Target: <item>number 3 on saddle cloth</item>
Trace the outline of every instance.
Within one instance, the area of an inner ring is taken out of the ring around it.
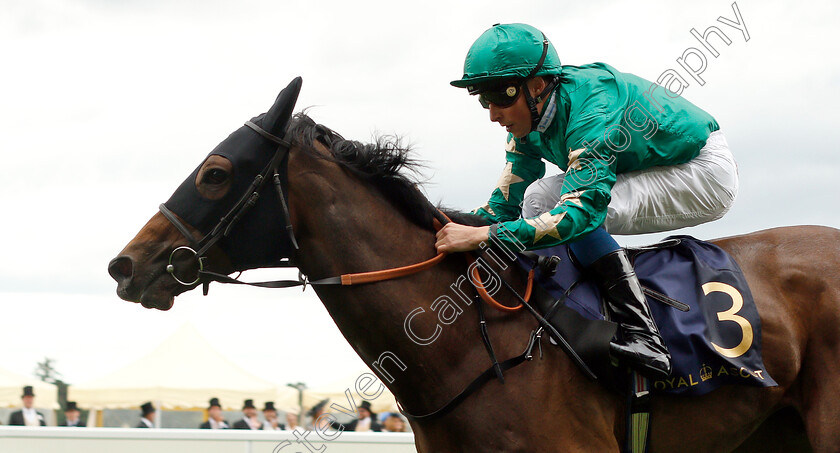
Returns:
[[[635,257],[634,266],[642,285],[688,305],[690,310],[684,312],[648,296],[648,302],[661,334],[672,356],[672,374],[668,379],[651,382],[652,393],[703,395],[725,384],[742,384],[767,387],[778,385],[765,370],[761,355],[761,329],[759,316],[744,275],[737,264],[725,251],[710,243],[687,236],[672,236],[659,244],[629,253]],[[558,328],[587,365],[608,385],[617,385],[615,367],[605,366],[607,345],[594,345],[588,343],[605,341],[603,334],[587,334],[600,328],[586,328],[587,322],[597,323],[605,319],[596,283],[584,278],[570,258],[567,247],[561,246],[534,251],[537,255],[561,257],[554,274],[544,275],[537,267],[535,281],[556,300],[565,297],[565,306],[554,318],[564,317]],[[527,269],[532,267],[532,260],[520,256],[519,264]],[[599,356],[595,357],[592,351],[598,351]]]

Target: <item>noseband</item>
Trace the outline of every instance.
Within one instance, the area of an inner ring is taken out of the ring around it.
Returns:
[[[191,246],[183,246],[175,248],[170,255],[166,270],[178,283],[187,286],[192,286],[198,284],[206,272],[204,266],[207,251],[222,238],[228,235],[232,229],[239,221],[257,202],[259,198],[259,193],[267,182],[269,174],[273,173],[272,181],[278,193],[288,238],[294,250],[298,250],[298,246],[291,223],[286,196],[282,188],[281,179],[278,169],[285,160],[292,145],[289,141],[269,133],[251,121],[244,124],[266,139],[278,145],[275,154],[266,166],[254,179],[249,187],[227,214],[222,217],[209,233],[199,240],[190,231],[172,211],[163,204],[159,206],[161,214],[173,224],[189,242]],[[192,253],[198,264],[198,272],[195,280],[191,282],[184,281],[178,278],[173,260],[175,255],[179,250]]]

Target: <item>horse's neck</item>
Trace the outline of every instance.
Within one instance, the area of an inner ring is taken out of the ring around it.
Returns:
[[[488,358],[478,332],[476,309],[470,296],[465,297],[458,293],[474,294],[463,277],[467,266],[462,255],[452,255],[436,267],[411,276],[385,282],[347,287],[319,287],[316,291],[345,337],[363,359],[381,378],[407,408],[423,410],[442,404],[440,394],[453,395],[488,366]],[[348,273],[382,270],[419,262],[435,256],[433,232],[415,225],[395,210],[377,191],[353,178],[335,164],[315,161],[306,163],[319,168],[289,175],[293,214],[301,242],[300,268],[313,279]],[[520,353],[527,338],[527,331],[512,338],[500,335],[501,328],[493,340],[501,359]],[[422,388],[435,388],[435,393],[417,392]],[[491,320],[501,317],[496,313],[488,313]],[[306,200],[305,205],[293,200]]]

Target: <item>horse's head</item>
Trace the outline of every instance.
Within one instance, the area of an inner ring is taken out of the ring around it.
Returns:
[[[291,256],[294,248],[293,239],[286,230],[288,220],[285,202],[275,188],[275,177],[280,187],[286,186],[284,167],[289,145],[282,140],[302,83],[297,77],[278,96],[274,104],[266,113],[251,120],[219,144],[161,207],[137,235],[109,265],[109,273],[118,282],[117,293],[124,300],[141,303],[145,308],[171,309],[175,296],[199,285],[198,271],[209,268],[218,273],[228,274],[235,271],[271,265]]]

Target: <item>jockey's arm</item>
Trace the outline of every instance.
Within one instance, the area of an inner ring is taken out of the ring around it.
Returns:
[[[522,202],[526,188],[533,182],[545,175],[545,165],[538,153],[526,146],[515,146],[513,137],[509,135],[506,150],[506,164],[487,204],[474,210],[473,213],[485,218],[492,223],[514,220],[520,218]],[[448,253],[473,250],[478,248],[480,243],[486,241],[489,236],[489,226],[474,227],[452,223],[448,223],[437,233],[436,248],[439,253],[444,252]]]
[[[615,182],[615,165],[614,158],[600,155],[592,150],[580,148],[581,152],[571,157],[561,192],[557,196],[557,203],[554,208],[536,217],[502,222],[492,229],[490,234],[513,250],[546,248],[573,241],[603,224],[610,199],[610,191]]]
[[[512,250],[545,248],[573,241],[602,225],[605,219],[610,198],[610,192],[616,180],[616,155],[603,144],[605,133],[613,123],[610,116],[615,114],[610,97],[599,92],[591,94],[570,113],[568,122],[563,130],[554,130],[552,134],[564,134],[560,141],[556,135],[546,136],[544,141],[534,141],[527,147],[516,146],[523,149],[538,148],[533,151],[539,154],[553,154],[555,163],[566,165],[564,181],[561,189],[556,195],[556,203],[551,210],[532,218],[510,219],[492,227],[489,234]],[[562,148],[568,155],[556,155]]]
[[[492,223],[514,220],[520,217],[523,198],[526,188],[533,182],[545,175],[545,165],[540,155],[535,151],[526,146],[521,145],[515,146],[513,136],[509,136],[506,148],[506,164],[487,204],[474,210],[474,214],[484,217]]]
[[[583,152],[567,170],[562,192],[557,197],[557,205],[550,211],[533,218],[511,220],[497,223],[491,226],[474,227],[452,223],[445,225],[437,234],[436,248],[438,252],[457,252],[477,249],[480,243],[486,241],[492,236],[511,250],[536,249],[545,248],[572,241],[600,226],[604,221],[610,199],[610,190],[615,181],[615,172],[607,160],[599,159],[592,153]]]

